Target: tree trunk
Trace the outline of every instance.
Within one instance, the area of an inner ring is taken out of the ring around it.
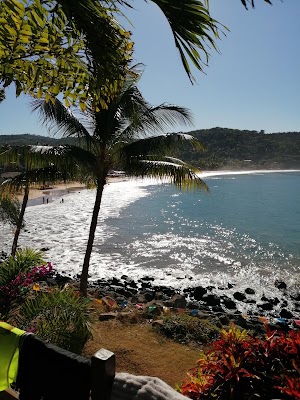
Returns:
[[[87,297],[87,291],[88,273],[90,260],[97,224],[100,208],[102,196],[105,183],[105,179],[97,181],[97,186],[96,197],[90,227],[89,236],[84,259],[82,271],[80,279],[80,290],[83,295]]]
[[[18,240],[22,226],[25,212],[28,200],[29,192],[29,184],[27,181],[25,188],[25,190],[22,204],[20,214],[18,220],[13,242],[12,249],[12,254],[10,254],[14,257],[16,253],[17,248]]]

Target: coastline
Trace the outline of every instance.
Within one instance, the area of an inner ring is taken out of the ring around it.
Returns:
[[[29,198],[28,196],[29,204],[27,205],[33,205],[40,203],[34,200],[39,198],[41,199],[48,196],[50,201],[52,198],[56,198],[72,192],[75,192],[86,188],[86,185],[79,182],[73,181],[68,183],[61,183],[53,185],[53,187],[44,189],[39,189],[31,188],[29,192]],[[202,171],[199,173],[199,177],[204,179],[216,176],[235,175],[255,174],[276,173],[283,173],[300,172],[300,170],[293,169],[291,170],[218,170]],[[124,176],[109,176],[107,179],[107,184],[129,180],[131,178]],[[20,194],[17,197],[19,201],[22,201],[24,195]]]
[[[79,182],[74,181],[67,183],[60,183],[56,184],[51,187],[43,189],[38,189],[34,188],[30,188],[28,200],[30,205],[41,204],[35,200],[45,198],[47,198],[51,201],[53,199],[67,194],[76,192],[81,190],[86,189],[86,185]],[[107,184],[109,184],[126,180],[128,178],[122,177],[108,177]],[[19,201],[23,201],[23,195],[18,193],[17,197]]]

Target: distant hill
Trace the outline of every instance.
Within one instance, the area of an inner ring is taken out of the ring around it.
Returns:
[[[178,152],[178,157],[188,161],[204,170],[217,169],[256,169],[260,168],[275,169],[300,169],[300,132],[293,132],[266,134],[262,131],[259,132],[224,128],[216,128],[193,131],[189,133],[199,139],[206,147],[206,152],[201,152],[195,151],[188,147]]]
[[[38,144],[45,145],[71,144],[75,143],[77,139],[69,138],[57,139],[57,138],[39,135],[25,134],[18,134],[14,135],[0,135],[0,146],[9,145],[13,146],[34,145]]]
[[[223,169],[256,169],[260,168],[273,169],[300,169],[300,132],[292,132],[265,134],[264,131],[252,131],[232,129],[216,127],[216,128],[201,130],[196,130],[189,133],[203,142],[206,147],[206,152],[199,152],[192,149],[188,146],[185,146],[174,155],[204,170]],[[69,144],[76,144],[76,139],[71,138],[59,139],[45,136],[26,134],[20,135],[0,135],[0,146],[7,145],[25,145],[36,144],[55,145],[68,143]]]

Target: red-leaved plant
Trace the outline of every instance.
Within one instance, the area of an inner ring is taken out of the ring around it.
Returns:
[[[265,400],[272,399],[300,399],[300,332],[291,330],[287,332],[273,331],[266,324],[266,337],[262,338],[251,336],[245,331],[232,324],[228,330],[222,330],[220,339],[211,343],[209,349],[201,354],[196,367],[190,371],[182,385],[177,388],[182,394],[194,400],[207,399],[225,399],[244,400],[261,399]]]

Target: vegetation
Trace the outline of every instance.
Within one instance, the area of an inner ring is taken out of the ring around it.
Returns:
[[[273,169],[300,169],[300,132],[294,132],[274,133],[266,134],[262,131],[253,131],[223,128],[216,128],[192,131],[186,134],[191,134],[204,144],[206,151],[200,153],[188,147],[182,148],[176,154],[179,158],[184,159],[187,163],[198,166],[200,170],[233,169],[256,169],[260,168]],[[0,135],[0,146],[21,144],[19,145],[36,144],[52,145],[57,146],[65,143],[76,144],[75,138],[63,138],[59,139],[47,137],[25,134],[27,135]]]
[[[201,155],[193,150],[187,148],[179,151],[178,156],[197,166],[203,170],[230,169],[300,169],[300,132],[292,132],[265,134],[264,131],[243,131],[236,129],[221,128],[220,127],[204,130],[198,130],[189,132],[204,144],[206,149]]]
[[[27,249],[20,250],[16,252],[15,257],[10,256],[7,260],[0,265],[0,319],[7,319],[11,310],[15,308],[23,301],[27,294],[29,289],[29,284],[36,280],[49,270],[51,270],[50,266],[44,269],[39,267],[46,265],[41,252],[26,248]]]
[[[62,92],[66,106],[78,102],[83,110],[91,92],[96,106],[100,104],[103,108],[113,97],[120,88],[131,61],[133,46],[130,36],[117,22],[118,16],[122,15],[121,6],[126,9],[131,6],[130,2],[119,0],[102,1],[94,0],[78,0],[70,2],[65,0],[49,0],[41,2],[37,0],[2,0],[0,8],[0,81],[6,87],[15,82],[17,96],[23,92],[39,97],[44,95],[47,101]],[[192,82],[193,78],[189,62],[201,71],[210,57],[209,48],[217,49],[215,41],[219,38],[224,27],[209,15],[209,0],[184,0],[179,8],[172,0],[152,0],[163,12],[169,24],[185,70]],[[247,9],[247,2],[254,7],[254,0],[240,0]],[[270,4],[271,0],[263,0]]]
[[[34,333],[48,341],[67,349],[79,353],[84,345],[91,335],[89,317],[87,312],[88,302],[72,289],[50,289],[47,284],[43,289],[42,282],[48,277],[52,275],[52,264],[45,262],[41,252],[26,248],[27,249],[17,251],[14,257],[10,256],[7,260],[0,265],[0,319],[8,322],[13,325],[30,332]]]
[[[156,329],[163,335],[176,341],[180,343],[188,343],[193,342],[199,344],[206,344],[217,338],[219,335],[219,328],[215,325],[213,320],[202,319],[192,316],[188,315],[172,314],[173,315],[163,317],[163,325],[157,324]]]
[[[291,331],[286,333],[273,331],[266,325],[266,339],[251,336],[245,331],[231,325],[230,330],[222,330],[220,339],[212,342],[208,350],[202,352],[195,368],[190,371],[184,383],[177,388],[183,395],[196,400],[205,399],[236,400],[245,399],[250,400],[260,398],[265,400],[272,399],[300,399],[299,371],[300,363],[300,331]]]
[[[85,343],[91,336],[90,323],[88,313],[88,307],[89,303],[86,299],[82,297],[71,288],[67,289],[54,289],[47,292],[37,291],[35,295],[27,298],[18,311],[18,313],[14,320],[15,325],[22,329],[36,334],[49,342],[76,353],[80,353]]]

